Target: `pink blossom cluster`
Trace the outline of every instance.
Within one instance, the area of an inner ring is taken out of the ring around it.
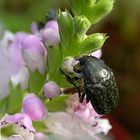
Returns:
[[[51,20],[46,23],[45,27],[40,30],[37,29],[37,25],[34,23],[35,28],[32,28],[32,34],[30,33],[22,32],[18,32],[14,34],[8,31],[5,31],[3,36],[1,40],[0,41],[0,78],[1,79],[0,84],[0,99],[4,98],[8,95],[9,91],[9,81],[12,81],[13,86],[14,85],[20,85],[22,89],[26,89],[28,86],[28,82],[29,72],[32,71],[38,70],[41,74],[44,74],[46,70],[46,65],[47,47],[53,45],[57,46],[60,42],[60,38],[58,29],[58,25],[56,21],[57,20]]]
[[[20,85],[21,89],[28,89],[28,79],[30,75],[30,71],[33,72],[37,70],[42,74],[44,74],[46,70],[46,66],[47,47],[53,45],[57,46],[59,44],[60,40],[58,29],[58,25],[56,20],[51,20],[46,23],[45,27],[40,30],[37,29],[37,26],[34,22],[34,28],[32,28],[32,33],[18,32],[14,34],[6,30],[3,37],[0,41],[0,78],[1,78],[0,85],[0,99],[3,99],[8,96],[9,92],[9,82],[12,82],[12,86]],[[42,138],[39,140],[43,140],[43,134],[41,133],[36,133],[32,125],[32,121],[44,121],[48,113],[47,109],[42,100],[33,93],[28,93],[23,100],[22,108],[21,112],[11,115],[6,114],[0,121],[0,128],[2,128],[12,124],[16,127],[16,129],[20,135],[14,135],[8,138],[10,140],[33,140],[35,135],[36,139]],[[52,81],[49,81],[44,84],[44,95],[48,98],[54,98],[60,94],[60,89],[56,83]]]

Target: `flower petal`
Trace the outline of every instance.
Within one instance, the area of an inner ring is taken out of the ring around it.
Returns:
[[[91,54],[91,55],[97,57],[97,58],[101,58],[102,56],[102,50],[100,49],[92,53]]]
[[[32,122],[29,116],[23,113],[16,113],[18,114],[10,115],[5,114],[5,116],[1,119],[0,124],[0,128],[3,128],[8,126],[9,125],[13,124],[20,127],[21,128],[23,129],[21,130],[25,130],[31,133],[35,133],[35,130],[32,125]]]
[[[8,140],[25,140],[19,135],[13,135],[9,137],[8,136]]]
[[[26,67],[22,67],[22,68],[17,74],[12,76],[11,79],[11,80],[13,84],[13,85],[17,86],[16,85],[20,84],[20,86],[23,90],[26,89],[27,89],[28,85],[29,72],[28,71]]]
[[[27,95],[24,97],[23,103],[23,107],[22,111],[29,116],[32,120],[41,121],[45,119],[47,115],[47,110],[43,103],[35,94],[31,93]]]
[[[44,45],[40,39],[34,35],[29,35],[25,38],[24,39],[21,45],[22,47],[22,52],[25,63],[29,69],[29,70],[34,71],[37,69],[38,71],[39,69],[39,72],[43,74],[45,71],[45,64],[46,54],[46,50]]]

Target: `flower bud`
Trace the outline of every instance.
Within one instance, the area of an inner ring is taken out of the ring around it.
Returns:
[[[73,73],[74,72],[73,69],[73,64],[74,58],[72,57],[66,57],[64,60],[64,62],[62,67],[65,71],[69,73]]]
[[[46,83],[43,88],[44,88],[44,93],[47,98],[51,99],[56,97],[60,95],[61,91],[59,86],[54,82],[52,81],[50,81]]]
[[[91,24],[89,20],[84,16],[83,15],[81,16],[76,16],[74,19],[74,34],[81,36],[83,36],[88,30]]]
[[[108,37],[104,34],[100,33],[94,33],[94,34],[87,36],[82,43],[81,47],[80,48],[80,54],[84,54],[82,53],[86,54],[91,53],[101,48],[103,45],[105,41]]]
[[[71,0],[71,4],[72,10],[76,15],[85,15],[89,20],[92,24],[94,24],[98,22],[107,15],[109,14],[113,7],[114,0],[88,0],[80,2],[82,1],[80,0]]]
[[[45,71],[45,64],[46,50],[44,46],[44,45],[39,38],[33,35],[29,35],[23,40],[22,45],[22,52],[25,63],[29,69],[29,70],[34,71],[37,69],[40,73],[44,73]]]
[[[81,2],[81,0],[71,0],[71,4],[70,2],[73,12],[77,15],[86,15],[90,13],[91,15],[91,9],[94,7],[96,0],[86,0]]]
[[[63,43],[68,45],[69,47],[69,43],[70,45],[72,38],[73,40],[73,18],[69,12],[67,11],[63,12],[59,11],[58,17],[58,21],[59,29],[61,35],[61,39]]]
[[[60,41],[60,37],[58,27],[57,21],[55,20],[50,20],[50,22],[49,20],[42,31],[42,37],[43,41],[47,47],[50,46],[57,46],[58,45]]]
[[[94,24],[98,22],[103,18],[109,14],[113,8],[114,0],[98,0],[95,5],[95,7],[93,7],[92,14],[89,14],[87,18]]]
[[[32,93],[29,94],[24,97],[23,104],[23,113],[27,114],[32,120],[40,121],[46,118],[47,114],[47,110],[43,103],[42,102],[37,96]]]
[[[58,30],[55,30],[51,28],[48,28],[44,30],[42,34],[42,36],[43,42],[44,42],[46,47],[51,46],[57,46],[59,44],[60,40],[60,38]]]
[[[50,22],[49,20],[45,26],[45,29],[50,28],[56,30],[58,30],[58,25],[56,20],[50,20]]]

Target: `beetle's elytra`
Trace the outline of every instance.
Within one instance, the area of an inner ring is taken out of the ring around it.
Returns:
[[[82,102],[86,94],[86,97],[87,103],[90,101],[93,107],[98,114],[109,114],[117,105],[119,101],[119,95],[118,90],[114,76],[112,70],[101,60],[95,57],[86,55],[78,58],[75,59],[79,60],[79,63],[75,66],[74,67],[74,71],[81,74],[82,76],[81,80],[83,81],[82,85],[77,85],[75,78],[71,78],[63,72],[65,75],[68,81],[70,82],[78,88],[78,92],[79,91],[81,87],[83,89],[82,93],[83,91],[82,96],[79,92],[80,99],[80,102]]]

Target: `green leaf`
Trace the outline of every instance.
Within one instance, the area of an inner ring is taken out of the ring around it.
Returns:
[[[87,54],[95,51],[101,48],[103,45],[105,41],[108,37],[104,35],[106,34],[99,33],[95,33],[91,35],[86,37],[82,43],[81,42],[80,52],[81,56],[83,54]]]
[[[46,129],[46,127],[44,121],[33,121],[33,125],[38,132],[40,131],[41,133],[41,131]]]
[[[63,111],[65,111],[66,107],[66,101],[69,96],[67,95],[62,95],[58,97],[48,101],[47,100],[45,104],[49,112]]]
[[[61,66],[62,60],[63,58],[61,57],[63,57],[60,46],[51,46],[53,47],[49,47],[47,50],[48,54],[47,55],[47,72],[49,75],[53,75],[58,71],[60,66]]]
[[[39,92],[42,88],[42,87],[46,80],[46,78],[45,74],[43,75],[36,70],[35,72],[30,72],[29,83],[29,92],[34,92],[35,94],[39,93]]]
[[[3,98],[5,99],[1,99],[0,102],[0,118],[6,113],[8,101],[8,98]]]
[[[22,102],[25,91],[21,90],[20,86],[19,85],[17,86],[12,86],[12,84],[10,84],[10,90],[8,91],[10,91],[9,95],[6,100],[7,102],[7,104],[6,113],[11,114],[17,113],[17,112],[21,111],[22,106]]]

